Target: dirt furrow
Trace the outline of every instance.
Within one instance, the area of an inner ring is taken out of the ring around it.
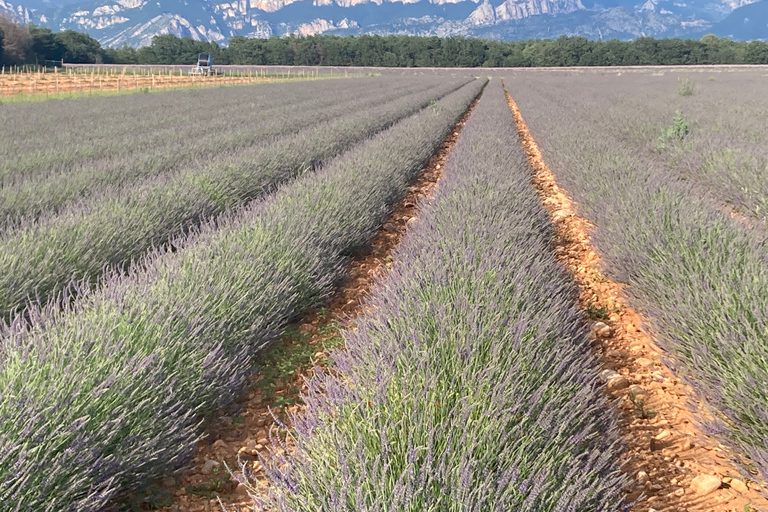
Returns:
[[[248,496],[246,487],[231,476],[225,465],[235,471],[240,468],[238,460],[246,462],[246,469],[254,475],[261,490],[268,486],[260,460],[270,457],[271,436],[276,435],[275,420],[287,422],[287,413],[301,411],[300,393],[305,390],[305,379],[312,375],[314,365],[327,366],[329,351],[342,345],[341,329],[354,328],[354,321],[364,310],[363,302],[374,281],[387,273],[393,263],[391,254],[418,215],[419,202],[432,195],[442,175],[447,156],[457,140],[465,122],[478,102],[477,97],[417,178],[370,243],[366,251],[353,259],[348,266],[348,278],[325,307],[313,311],[287,329],[286,334],[260,358],[261,368],[235,408],[236,412],[224,411],[208,430],[207,435],[198,445],[193,464],[177,478],[166,478],[156,495],[164,501],[164,512],[212,512],[221,510],[218,499],[230,510],[251,510],[252,502]]]
[[[768,509],[768,503],[755,482],[740,479],[725,447],[699,429],[697,420],[704,414],[700,398],[662,363],[665,355],[643,328],[643,318],[629,306],[620,284],[612,281],[599,272],[601,257],[589,241],[590,223],[577,215],[576,208],[566,191],[558,186],[510,93],[506,96],[518,128],[518,133],[533,171],[533,183],[554,225],[556,234],[553,250],[572,274],[580,290],[580,306],[591,319],[595,346],[605,367],[600,377],[606,382],[607,389],[617,400],[621,428],[627,447],[623,468],[633,479],[626,491],[629,502],[636,501],[632,512],[672,511],[679,512],[745,512]]]

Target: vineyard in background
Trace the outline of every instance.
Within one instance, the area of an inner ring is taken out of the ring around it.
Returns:
[[[68,67],[49,70],[42,68],[36,71],[29,71],[26,66],[4,69],[0,75],[0,97],[27,96],[65,96],[69,94],[133,91],[139,90],[147,92],[159,89],[237,85],[268,82],[280,82],[310,80],[320,78],[320,73],[302,70],[298,72],[266,73],[262,70],[226,70],[213,76],[188,75],[189,66],[181,67],[177,69],[161,69],[125,67]],[[323,73],[323,78],[333,77],[328,73]]]

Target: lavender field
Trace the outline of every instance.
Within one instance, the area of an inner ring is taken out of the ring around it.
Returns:
[[[105,512],[132,510],[196,511],[425,511],[647,512],[646,494],[633,492],[638,468],[629,465],[626,427],[618,412],[628,399],[605,382],[606,360],[596,348],[595,320],[612,317],[580,306],[580,287],[561,257],[562,234],[537,185],[537,171],[503,89],[513,96],[554,178],[591,226],[590,239],[602,257],[601,273],[624,286],[630,302],[645,318],[672,371],[691,384],[702,399],[702,429],[729,448],[744,481],[768,480],[768,117],[767,76],[758,70],[700,73],[647,70],[625,73],[603,69],[590,72],[537,71],[396,73],[332,80],[0,105],[0,511]],[[223,411],[234,410],[264,367],[263,356],[282,336],[332,304],[338,290],[354,281],[349,263],[369,252],[374,237],[397,230],[391,220],[404,206],[417,209],[379,271],[372,272],[360,316],[334,328],[341,343],[327,362],[308,370],[300,405],[284,416],[274,411],[274,435],[258,459],[210,460],[224,483],[199,500],[145,499],[163,482],[191,472]],[[439,176],[436,189],[414,204],[404,204],[427,170]],[[238,504],[214,497],[229,487],[245,490]],[[678,500],[652,510],[681,510]]]
[[[698,391],[712,417],[702,416],[703,427],[733,449],[751,478],[768,479],[768,314],[768,254],[765,207],[767,199],[768,100],[764,93],[768,80],[765,72],[745,73],[622,75],[572,74],[565,78],[542,74],[514,74],[508,79],[517,101],[559,182],[571,192],[581,211],[595,226],[593,238],[605,261],[604,272],[624,284],[637,309],[646,315],[657,340],[668,353],[668,363]]]

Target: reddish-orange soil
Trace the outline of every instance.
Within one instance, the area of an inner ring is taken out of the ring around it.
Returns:
[[[263,473],[258,457],[270,457],[269,434],[274,421],[273,414],[285,421],[284,413],[301,411],[300,403],[284,407],[279,404],[305,390],[305,379],[313,374],[312,364],[308,361],[305,366],[296,368],[289,378],[268,384],[272,389],[266,388],[258,375],[240,401],[241,410],[236,418],[224,413],[208,430],[207,437],[199,443],[193,463],[182,477],[166,479],[163,485],[173,497],[174,504],[162,510],[166,512],[188,512],[217,511],[222,510],[214,496],[218,496],[227,508],[249,510],[252,504],[245,487],[230,476],[224,465],[224,461],[233,471],[238,469],[237,459],[248,461],[248,469],[256,475],[258,488],[263,489],[269,485]],[[478,100],[476,99],[408,190],[406,195],[371,241],[367,252],[353,259],[348,268],[348,278],[326,307],[312,312],[296,324],[276,345],[276,356],[289,358],[292,352],[301,351],[314,353],[313,361],[322,366],[327,362],[327,349],[340,343],[340,329],[353,327],[354,319],[364,311],[363,302],[375,280],[386,274],[393,263],[391,255],[411,224],[417,221],[419,202],[432,195],[441,177],[447,156],[455,143],[464,124]],[[220,463],[216,468],[208,461],[210,471],[205,468],[206,460]],[[273,357],[267,352],[266,358]]]
[[[628,500],[639,499],[632,512],[666,511],[683,512],[768,511],[768,504],[756,482],[734,478],[739,474],[730,461],[731,454],[717,440],[702,433],[697,427],[695,405],[701,399],[661,362],[663,353],[643,329],[643,318],[628,306],[621,285],[610,280],[600,273],[601,258],[589,240],[591,224],[576,214],[576,207],[566,192],[558,186],[512,97],[508,94],[509,105],[518,127],[518,132],[534,173],[533,183],[553,223],[557,235],[553,249],[577,282],[580,292],[580,305],[595,324],[594,343],[605,369],[617,372],[609,382],[609,392],[619,400],[618,411],[622,433],[627,445],[623,467],[633,480],[626,490]],[[714,489],[707,493],[701,484],[708,481]]]

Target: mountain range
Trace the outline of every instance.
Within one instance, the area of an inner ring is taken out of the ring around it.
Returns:
[[[506,40],[557,37],[561,35],[579,35],[594,39],[631,39],[644,36],[663,37],[699,37],[706,33],[737,39],[768,39],[768,0],[597,0],[76,0],[0,0],[0,12],[26,23],[30,22],[57,30],[70,29],[87,33],[108,47],[148,45],[154,35],[170,34],[225,44],[231,36],[260,37],[323,34],[350,35],[373,34],[399,34],[429,36],[462,36]]]

